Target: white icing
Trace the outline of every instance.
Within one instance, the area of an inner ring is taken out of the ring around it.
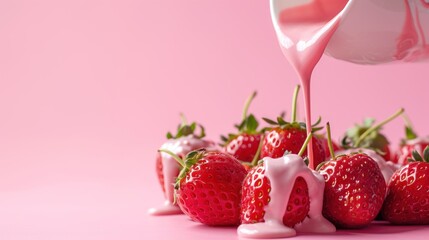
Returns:
[[[164,182],[165,192],[165,196],[166,200],[163,206],[157,208],[153,208],[149,210],[149,214],[156,215],[166,215],[182,213],[181,212],[180,208],[174,204],[174,185],[177,177],[180,171],[180,166],[175,159],[166,153],[162,152],[161,155],[162,159]],[[160,148],[161,149],[169,150],[175,154],[183,156],[193,150],[201,148],[205,148],[209,150],[214,150],[215,146],[213,142],[208,141],[201,139],[196,138],[191,135],[175,139],[171,139],[164,143]]]
[[[355,149],[351,149],[338,151],[334,154],[337,156],[342,155],[349,154],[353,152],[365,153],[375,161],[379,167],[386,183],[388,185],[392,176],[396,170],[400,168],[400,165],[394,163],[390,161],[387,161],[381,156],[374,151],[369,149],[359,148]]]
[[[275,159],[267,157],[263,158],[265,170],[265,174],[270,181],[271,186],[270,197],[270,201],[265,207],[264,222],[252,224],[244,224],[240,225],[237,231],[239,236],[249,238],[274,238],[295,236],[296,232],[319,233],[328,233],[336,231],[335,226],[322,216],[323,197],[325,182],[322,176],[317,172],[310,169],[305,165],[304,160],[299,156],[294,154],[291,154]],[[308,188],[310,203],[310,209],[308,215],[304,221],[294,226],[294,228],[289,228],[283,224],[283,216],[286,210],[290,195],[296,179],[296,178],[301,177],[306,181]]]

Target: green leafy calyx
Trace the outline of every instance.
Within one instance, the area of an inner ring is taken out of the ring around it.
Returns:
[[[184,164],[176,180],[176,182],[174,186],[176,190],[179,190],[180,188],[180,183],[183,178],[185,178],[191,167],[196,164],[199,160],[205,156],[207,152],[206,149],[199,149],[190,152],[183,158],[183,162]]]
[[[269,130],[278,127],[282,129],[287,129],[291,128],[300,129],[306,130],[306,124],[303,122],[289,122],[285,121],[283,117],[279,116],[280,117],[277,117],[276,121],[271,119],[266,118],[262,118],[263,120],[271,126],[264,129],[265,130]],[[317,123],[312,124],[312,133],[314,133],[324,128],[318,125],[321,123],[321,118],[320,116],[316,122]]]
[[[424,162],[429,163],[429,146],[428,146],[424,149],[423,153],[423,157],[417,150],[413,150],[412,153],[412,157],[414,158],[407,158],[408,162]]]
[[[389,142],[385,136],[380,133],[381,127],[375,130],[368,134],[364,139],[360,140],[363,134],[367,132],[370,128],[374,126],[375,119],[371,118],[368,118],[364,120],[363,124],[357,124],[352,128],[348,130],[342,140],[341,144],[344,149],[357,148],[364,148],[371,149],[375,151],[380,154],[384,154],[382,151]]]
[[[417,138],[418,136],[414,130],[411,122],[407,115],[404,113],[403,112],[402,116],[404,120],[405,124],[405,139],[402,139],[401,142],[402,145],[405,145],[408,140],[412,140]]]
[[[222,144],[220,145],[224,146],[225,145],[240,135],[245,133],[248,134],[260,134],[261,132],[262,131],[258,131],[259,124],[256,118],[253,114],[248,114],[248,107],[249,109],[251,103],[256,96],[257,95],[256,91],[252,93],[252,94],[247,100],[245,104],[243,112],[242,121],[238,124],[235,125],[235,127],[238,131],[238,133],[231,133],[227,135],[229,136],[221,136]]]
[[[170,132],[168,132],[166,136],[168,140],[169,139],[177,139],[181,137],[192,135],[197,138],[201,139],[201,138],[205,137],[205,130],[203,126],[194,122],[190,123],[192,124],[186,124],[188,123],[184,122],[182,124],[178,126],[176,135],[174,135]],[[198,127],[200,128],[200,132],[198,135],[195,133],[197,128]]]

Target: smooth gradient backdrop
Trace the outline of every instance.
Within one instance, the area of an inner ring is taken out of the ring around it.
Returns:
[[[155,152],[165,139],[165,132],[176,130],[180,112],[184,112],[189,120],[196,120],[205,125],[209,138],[218,141],[219,135],[233,131],[233,124],[239,122],[244,101],[255,89],[258,94],[250,110],[260,117],[275,117],[282,111],[289,112],[293,88],[298,82],[295,72],[282,56],[271,24],[268,1],[241,1],[219,0],[214,1],[100,0],[59,1],[55,0],[0,0],[0,239],[163,239],[185,235],[190,239],[210,238],[218,240],[223,233],[228,239],[236,237],[234,228],[218,229],[205,227],[190,222],[183,216],[156,218],[147,216],[147,208],[162,204],[163,198],[155,174]],[[410,64],[392,64],[380,66],[360,66],[324,57],[315,70],[312,90],[313,116],[323,115],[323,122],[330,121],[336,140],[349,127],[368,116],[383,119],[401,107],[405,107],[419,134],[429,135],[427,105],[428,63]],[[383,129],[395,147],[403,133],[402,120],[397,119]],[[300,97],[301,118],[303,104]]]

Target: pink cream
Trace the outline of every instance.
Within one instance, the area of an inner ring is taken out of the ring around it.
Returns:
[[[352,2],[357,0],[339,0],[335,1],[329,0],[313,0],[308,3],[286,8],[278,14],[272,13],[273,18],[279,17],[272,20],[279,24],[274,24],[277,33],[281,32],[278,36],[282,51],[289,62],[293,65],[299,76],[304,93],[307,132],[311,132],[311,109],[310,86],[312,72],[323,54],[328,44],[341,22],[348,5],[352,6]],[[404,0],[405,8],[405,19],[402,31],[397,40],[397,50],[394,59],[408,61],[415,61],[429,57],[429,45],[426,41],[422,25],[419,18],[419,7],[428,8],[429,5],[427,0]],[[314,169],[312,143],[311,140],[308,149],[308,155],[310,159],[309,167]]]
[[[279,159],[264,158],[264,163],[266,174],[271,183],[270,202],[265,208],[264,222],[253,224],[242,224],[238,229],[238,236],[252,238],[275,238],[296,236],[296,231],[309,232],[335,232],[335,227],[322,216],[323,194],[325,182],[321,175],[310,169],[314,169],[312,145],[311,140],[308,149],[308,155],[310,159],[309,169],[298,155],[287,155]],[[323,54],[331,38],[337,29],[348,6],[353,1],[343,0],[313,0],[308,3],[295,6],[290,6],[277,14],[273,4],[271,7],[274,24],[283,53],[298,73],[304,92],[307,132],[311,133],[311,114],[310,83],[313,70]],[[294,181],[299,175],[305,179],[309,187],[310,211],[307,218],[292,229],[282,224],[282,220]],[[408,0],[404,0],[408,8],[402,35],[398,37],[397,56],[402,56],[405,51],[409,51],[416,43],[412,43],[411,47],[400,45],[410,37],[414,41],[420,35],[423,46],[412,54],[406,53],[405,55],[415,59],[426,54],[427,50],[425,38],[417,13],[412,14]],[[391,166],[382,159],[377,157],[376,153],[365,150],[377,163],[380,167],[387,184],[397,166]],[[421,0],[424,6],[428,7],[427,0]],[[415,29],[419,29],[420,33]]]
[[[344,0],[333,1],[319,0],[295,7],[288,8],[280,13],[278,21],[283,36],[279,36],[280,45],[285,56],[298,73],[304,93],[307,132],[311,133],[311,108],[310,89],[311,75],[314,68],[320,59],[331,37],[334,33],[338,26],[340,21],[340,13],[348,1]],[[314,170],[312,142],[310,141],[308,149],[308,154],[310,161],[309,167]]]
[[[165,200],[164,205],[158,208],[153,208],[149,209],[149,214],[154,215],[164,215],[181,214],[182,212],[180,208],[174,203],[174,187],[175,181],[180,171],[180,167],[176,160],[169,155],[165,153],[161,153],[162,159],[165,193]],[[201,148],[205,148],[214,149],[215,147],[214,143],[206,140],[196,138],[191,135],[179,138],[169,140],[160,147],[160,149],[168,150],[180,156],[184,156],[191,151]]]
[[[296,232],[317,233],[328,233],[335,232],[335,226],[325,219],[322,215],[323,197],[325,181],[323,177],[318,173],[308,168],[305,164],[303,159],[297,155],[293,154],[289,154],[280,158],[275,159],[267,157],[263,159],[264,163],[265,171],[266,176],[270,179],[271,188],[270,195],[270,202],[265,208],[264,222],[252,224],[241,224],[237,230],[240,237],[253,238],[270,238],[291,237],[296,235]],[[282,221],[292,189],[293,184],[298,177],[304,178],[309,188],[310,208],[308,216],[303,222],[296,225],[292,228],[285,226]]]

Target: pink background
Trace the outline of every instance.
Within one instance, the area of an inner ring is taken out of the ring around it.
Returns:
[[[205,125],[210,139],[219,140],[219,135],[231,131],[233,124],[240,120],[243,102],[253,90],[258,90],[258,96],[250,110],[259,116],[274,117],[283,111],[289,111],[293,87],[298,83],[296,75],[281,53],[272,28],[267,1],[214,1],[111,1],[102,0],[48,1],[2,0],[0,7],[0,239],[147,239],[151,237],[163,239],[185,235],[190,239],[219,239],[221,235],[231,239],[236,238],[235,228],[209,228],[187,221],[185,216],[163,217],[151,217],[146,214],[148,208],[160,205],[163,199],[154,171],[154,158],[157,148],[163,143],[166,131],[174,130],[179,121],[179,112],[184,112],[190,120],[197,120]],[[323,115],[324,121],[330,120],[335,138],[339,138],[346,128],[368,116],[380,119],[392,114],[400,107],[405,107],[420,135],[429,134],[427,104],[427,63],[374,66],[360,66],[324,57],[314,73],[312,102],[314,109],[313,116]],[[385,127],[385,132],[396,145],[403,132],[401,119]],[[411,233],[418,234],[425,231],[418,227],[402,228],[385,227],[382,233],[400,232],[396,237]],[[341,236],[353,237],[358,232],[368,238],[380,237],[365,230],[337,234]]]

